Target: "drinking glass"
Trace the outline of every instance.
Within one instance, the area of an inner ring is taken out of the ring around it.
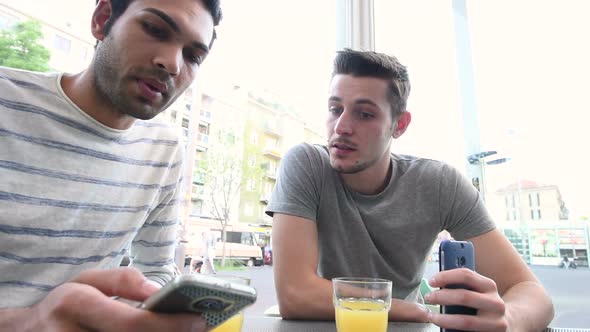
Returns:
[[[383,332],[387,331],[388,314],[391,304],[392,282],[386,279],[370,278],[361,278],[344,277],[332,279],[333,291],[333,302],[335,307],[337,332],[355,332],[368,331]]]

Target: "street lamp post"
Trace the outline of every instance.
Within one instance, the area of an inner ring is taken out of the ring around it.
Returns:
[[[469,164],[474,165],[479,165],[480,167],[481,179],[472,179],[472,182],[480,192],[483,201],[486,202],[486,192],[485,165],[496,165],[504,163],[510,160],[509,158],[500,158],[488,161],[484,159],[488,157],[497,154],[497,151],[486,151],[470,155],[467,158]]]
[[[480,192],[483,201],[486,203],[487,185],[485,171],[486,165],[498,165],[510,161],[510,158],[499,158],[487,161],[485,159],[490,156],[497,155],[497,151],[490,150],[492,151],[485,151],[473,154],[466,157],[470,165],[479,165],[480,169],[481,178],[476,178],[472,179],[472,182]],[[525,232],[522,219],[522,213],[519,212],[520,235],[521,239],[520,243],[522,256],[526,262],[526,247]],[[520,196],[521,194],[519,186],[519,199],[518,197],[519,210],[521,209]]]

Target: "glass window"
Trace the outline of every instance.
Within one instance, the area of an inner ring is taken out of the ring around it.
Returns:
[[[479,164],[485,176],[480,183],[488,211],[541,281],[547,281],[562,255],[575,256],[577,266],[588,266],[590,207],[588,193],[590,178],[587,174],[587,128],[590,121],[590,99],[586,97],[590,70],[590,50],[586,42],[590,28],[590,2],[582,0],[562,1],[506,0],[484,1],[454,0],[375,0],[375,50],[396,55],[408,68],[412,87],[408,107],[412,115],[412,124],[402,138],[394,142],[393,151],[444,160],[465,171],[469,137],[479,141],[480,151],[496,151]],[[581,299],[568,302],[565,290],[546,283],[557,312],[551,326],[587,328],[582,318],[588,316],[572,303]],[[465,125],[462,110],[466,100],[470,103],[467,114],[475,119]],[[564,236],[578,229],[582,230],[579,237]],[[581,282],[574,287],[586,287]],[[566,311],[571,319],[564,319]]]
[[[451,1],[431,0],[416,1],[400,0],[375,0],[375,46],[377,51],[394,55],[407,67],[411,84],[411,91],[408,103],[408,109],[412,115],[412,123],[404,135],[393,142],[392,149],[395,153],[402,153],[442,160],[464,169],[465,162],[459,86],[456,61]]]
[[[246,203],[244,207],[244,214],[247,216],[252,216],[254,213],[254,209],[252,204],[248,203]]]
[[[17,23],[19,22],[18,18],[8,14],[4,13],[0,13],[0,29],[3,29],[8,28],[12,26]]]
[[[71,40],[65,37],[56,34],[54,37],[53,44],[54,49],[62,53],[67,54],[70,52],[71,46]]]

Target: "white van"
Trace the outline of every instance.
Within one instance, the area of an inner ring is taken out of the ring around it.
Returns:
[[[246,266],[263,266],[263,260],[262,250],[258,243],[257,235],[253,232],[248,230],[226,230],[226,235],[225,254],[226,259],[237,260],[243,261]],[[219,260],[222,258],[223,246],[221,230],[212,230],[217,239],[215,247],[216,256],[215,259]]]

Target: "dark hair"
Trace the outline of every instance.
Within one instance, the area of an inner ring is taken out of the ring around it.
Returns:
[[[111,16],[105,24],[104,31],[105,29],[105,35],[108,35],[113,25],[116,21],[125,11],[129,5],[133,0],[111,0],[112,12]],[[217,26],[223,17],[220,5],[220,0],[199,0],[203,3],[207,10],[211,15],[213,19],[214,26]],[[214,29],[212,38],[209,47],[211,48],[214,41],[217,37],[215,29]],[[97,5],[99,0],[96,0]]]
[[[386,54],[369,51],[357,51],[349,49],[338,51],[334,63],[334,68],[332,76],[339,74],[350,75],[358,77],[372,77],[387,80],[389,84],[387,96],[389,102],[392,108],[392,116],[394,120],[406,109],[407,101],[410,91],[410,83],[406,67],[401,64],[396,57]]]

